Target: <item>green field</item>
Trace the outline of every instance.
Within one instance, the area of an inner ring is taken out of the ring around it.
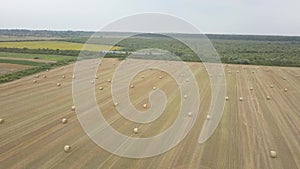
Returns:
[[[20,60],[4,59],[0,59],[0,63],[4,63],[17,64],[21,65],[36,66],[40,66],[45,64],[41,62],[37,62],[26,60]]]
[[[58,50],[56,49],[63,50],[80,50],[83,48],[84,44],[82,43],[77,43],[61,41],[22,41],[20,42],[0,42],[0,48],[19,48],[38,49],[49,49]],[[93,51],[108,50],[117,50],[121,48],[117,47],[113,47],[108,45],[92,44],[87,44],[84,49],[87,50]]]
[[[71,59],[75,57],[73,56],[69,56],[55,55],[39,54],[35,54],[19,53],[2,52],[0,52],[0,57],[15,58],[32,59],[39,59],[53,61],[57,61],[67,59]]]

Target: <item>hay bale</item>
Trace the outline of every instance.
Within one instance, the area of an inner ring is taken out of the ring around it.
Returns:
[[[60,69],[63,70],[65,68],[63,67]]]
[[[147,104],[143,104],[143,108],[147,108]]]
[[[71,108],[72,111],[75,111],[75,106],[74,104]]]
[[[61,84],[59,83],[57,83],[57,86],[61,86]]]
[[[250,90],[253,91],[253,87],[250,87]]]
[[[65,78],[65,75],[63,75],[62,78]]]
[[[67,122],[67,119],[66,118],[62,118],[61,122],[64,124],[68,123]]]
[[[69,152],[71,150],[71,146],[69,145],[65,145],[64,147],[64,151],[67,152]]]
[[[119,105],[118,104],[120,103],[116,102],[114,104],[115,107]]]
[[[47,76],[45,75],[43,75],[43,78],[47,78]]]
[[[286,80],[286,77],[283,77],[283,80]]]
[[[142,75],[141,78],[144,78],[146,76]]]
[[[227,100],[229,100],[229,97],[227,96],[224,98]]]
[[[236,72],[239,73],[239,71]]]
[[[243,97],[240,97],[239,100],[242,101],[243,101]]]
[[[154,90],[158,89],[154,86],[153,89]]]
[[[46,71],[47,72],[49,72],[48,68]]]
[[[95,79],[98,79],[98,76],[95,76]]]
[[[94,84],[94,80],[91,80],[91,84]]]
[[[109,79],[106,81],[110,83],[112,81]]]
[[[211,120],[211,116],[209,115],[208,114],[206,119],[208,120]]]
[[[33,83],[37,83],[37,80],[33,80]]]
[[[138,134],[138,132],[139,132],[137,127],[136,126],[133,130],[134,134]]]
[[[286,92],[289,90],[286,88],[283,90]]]
[[[277,156],[277,152],[273,150],[270,151],[270,155],[272,158],[276,158]]]
[[[269,96],[267,96],[266,99],[269,100],[272,98]]]
[[[103,90],[103,89],[102,85],[100,88],[99,86],[99,90]]]
[[[38,74],[33,77],[38,78],[39,78],[39,75]]]
[[[188,112],[188,116],[191,117],[192,116],[192,112]]]
[[[159,76],[159,79],[162,79],[162,76]]]
[[[270,85],[271,88],[275,87],[273,86],[275,85]]]
[[[0,119],[0,124],[2,124],[6,121],[4,119]]]
[[[253,70],[252,73],[255,73]]]
[[[184,98],[187,99],[189,97],[186,95],[184,95]]]
[[[134,88],[134,85],[132,84],[131,83],[130,88]]]
[[[74,76],[73,74],[72,79],[75,79],[75,75]]]

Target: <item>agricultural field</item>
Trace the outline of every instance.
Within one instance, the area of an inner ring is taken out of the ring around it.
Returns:
[[[77,43],[61,41],[16,41],[14,42],[0,42],[0,48],[19,48],[38,49],[47,49],[58,50],[56,49],[63,50],[80,50],[83,48],[84,44],[82,43]],[[85,46],[86,51],[87,50],[93,51],[108,50],[117,50],[118,48],[119,47],[114,47],[107,45],[93,44],[89,44]]]
[[[225,103],[225,110],[221,121],[212,137],[203,144],[198,144],[198,138],[203,124],[206,120],[210,104],[211,94],[209,78],[205,68],[201,62],[187,62],[196,78],[200,96],[199,114],[195,124],[190,133],[175,147],[166,153],[153,157],[140,159],[126,158],[114,155],[97,146],[86,134],[83,130],[73,109],[72,86],[74,63],[25,77],[21,79],[0,85],[0,118],[5,120],[0,126],[0,168],[112,168],[140,168],[155,169],[159,168],[186,169],[221,169],[259,168],[268,169],[295,169],[300,168],[300,104],[300,68],[275,67],[243,65],[224,65],[226,77],[228,99]],[[95,93],[97,102],[106,120],[114,129],[123,134],[132,137],[142,138],[156,135],[171,126],[177,116],[180,109],[180,92],[176,83],[172,77],[165,72],[159,70],[146,68],[143,72],[139,72],[131,82],[135,86],[129,89],[129,96],[133,105],[139,110],[144,111],[151,107],[148,97],[154,86],[165,92],[167,100],[167,106],[162,116],[152,123],[147,124],[134,123],[122,117],[117,111],[112,99],[110,79],[121,61],[114,59],[103,59],[97,73],[97,77],[91,87],[95,86]],[[277,151],[277,158],[271,158],[270,151]],[[65,152],[64,145],[70,145],[71,149]],[[134,126],[140,130],[138,134],[133,133]],[[89,60],[93,65],[99,61]],[[63,117],[67,120],[62,124]],[[144,104],[150,105],[145,109]]]
[[[15,72],[28,69],[32,67],[31,66],[25,65],[16,64],[6,63],[0,63],[0,75],[2,75]]]

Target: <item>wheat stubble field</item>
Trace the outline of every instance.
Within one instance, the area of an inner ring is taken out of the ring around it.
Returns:
[[[174,148],[167,152],[155,157],[140,159],[123,158],[112,154],[102,149],[92,142],[82,129],[75,113],[72,109],[72,80],[74,65],[67,66],[39,73],[39,77],[30,76],[8,83],[0,85],[0,118],[6,121],[0,125],[0,168],[117,168],[121,169],[134,168],[154,169],[159,168],[186,169],[190,168],[211,169],[227,168],[231,169],[238,168],[252,169],[256,168],[267,169],[296,169],[300,167],[300,68],[293,68],[237,65],[224,65],[226,75],[228,100],[225,105],[225,111],[218,127],[212,137],[203,144],[198,144],[198,138],[210,104],[210,86],[207,73],[204,66],[200,63],[187,63],[196,76],[200,91],[200,113],[194,126],[185,139]],[[149,69],[139,73],[132,81],[134,87],[130,89],[130,99],[138,110],[145,111],[144,104],[151,106],[148,100],[148,94],[154,86],[165,91],[168,101],[164,114],[152,124],[141,124],[130,122],[118,114],[111,97],[111,83],[107,81],[112,78],[113,73],[120,61],[112,59],[104,59],[100,67],[95,82],[96,99],[107,121],[119,132],[134,137],[148,137],[156,135],[169,127],[175,119],[180,109],[180,93],[174,80],[167,74],[159,70]],[[277,152],[277,158],[271,158],[270,153],[271,149]],[[70,145],[71,149],[68,153],[64,152],[64,145]],[[134,126],[139,128],[139,134],[132,133]],[[62,117],[68,120],[66,124],[61,123]],[[241,102],[240,97],[244,98]]]

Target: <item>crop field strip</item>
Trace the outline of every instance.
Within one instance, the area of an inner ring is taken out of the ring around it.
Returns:
[[[290,68],[230,65],[224,66],[227,80],[227,94],[230,99],[226,102],[224,115],[214,135],[204,144],[198,144],[198,138],[210,104],[210,90],[208,76],[202,63],[188,63],[196,76],[200,90],[200,112],[194,127],[184,140],[178,146],[159,156],[143,159],[132,159],[116,156],[96,146],[84,133],[77,119],[75,112],[71,110],[72,104],[72,77],[73,65],[71,65],[39,73],[40,77],[29,76],[12,82],[0,85],[0,118],[7,120],[0,127],[0,164],[6,168],[148,168],[225,168],[300,168],[300,147],[299,143],[300,137],[300,107],[299,103],[300,95],[300,77],[295,76],[300,73],[300,68]],[[177,115],[179,98],[175,83],[167,74],[154,69],[140,72],[132,82],[135,86],[130,89],[130,97],[137,109],[144,110],[141,106],[145,103],[150,106],[147,96],[154,86],[166,91],[168,99],[167,108],[162,118],[152,124],[143,124],[133,123],[126,120],[118,114],[111,99],[110,84],[107,80],[112,78],[113,73],[119,61],[112,59],[105,59],[102,63],[95,79],[96,98],[104,116],[111,125],[121,133],[135,137],[147,137],[155,135],[169,127]],[[63,147],[67,144],[71,145],[73,149],[68,153],[63,152]],[[275,150],[278,154],[278,158],[270,158],[269,150]],[[136,126],[140,130],[139,134],[134,135],[132,130]],[[62,118],[68,118],[66,125],[61,123]],[[269,100],[265,99],[268,94],[272,98]],[[239,97],[243,97],[243,101],[239,101]],[[32,83],[35,78],[38,83]],[[101,85],[104,90],[98,90]],[[140,75],[146,76],[143,80]],[[44,73],[48,78],[43,78]],[[56,86],[59,82],[62,86]],[[157,78],[162,75],[162,79]],[[273,84],[274,88],[269,87]],[[251,86],[254,90],[250,91]],[[288,91],[284,92],[285,87]]]

